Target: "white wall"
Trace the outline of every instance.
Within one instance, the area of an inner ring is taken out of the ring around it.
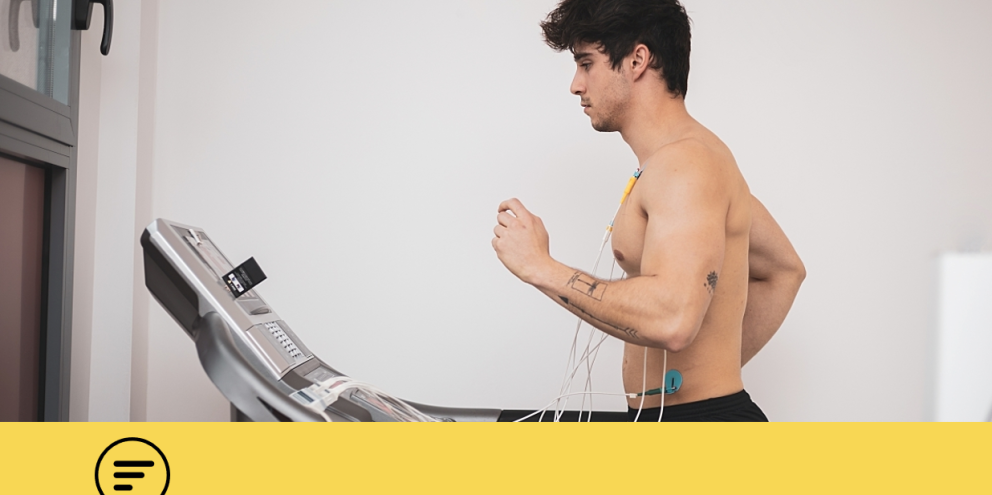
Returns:
[[[150,113],[140,123],[148,139],[150,214],[205,227],[235,263],[254,255],[270,277],[259,290],[316,353],[340,369],[402,396],[439,404],[520,408],[541,406],[557,392],[573,319],[504,270],[488,246],[497,203],[516,195],[544,219],[552,237],[552,254],[566,263],[586,268],[635,160],[618,135],[595,133],[568,90],[573,62],[543,46],[537,24],[555,1],[298,2],[275,9],[270,1],[174,1],[158,4],[155,62],[142,102]],[[810,274],[780,335],[745,370],[745,386],[773,420],[930,420],[935,300],[934,256],[939,250],[992,248],[992,171],[987,137],[992,129],[992,34],[985,28],[992,4],[977,2],[724,2],[686,0],[695,27],[688,109],[730,144],[755,194],[771,209],[802,255]],[[227,405],[201,372],[192,343],[153,301],[148,310],[147,386],[144,406],[149,420],[226,419]],[[614,341],[599,359],[596,389],[619,391],[619,345]],[[597,408],[618,408],[617,402],[600,401]]]
[[[138,330],[147,325],[147,317],[137,326],[133,320],[143,307],[132,303],[135,298],[148,296],[135,290],[136,246],[136,213],[144,211],[150,186],[138,180],[150,163],[139,163],[139,145],[152,127],[139,124],[139,102],[142,86],[138,71],[142,64],[142,2],[119,2],[116,9],[113,41],[109,57],[102,56],[99,51],[103,25],[103,9],[95,8],[90,30],[82,32],[77,180],[76,226],[74,260],[70,419],[77,421],[126,421],[133,418],[131,389],[135,384],[141,392],[147,388],[139,366],[135,375],[132,371],[132,341],[142,335]],[[132,375],[140,380],[132,384]]]

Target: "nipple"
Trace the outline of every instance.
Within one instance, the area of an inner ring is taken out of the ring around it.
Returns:
[[[616,260],[622,263],[625,259],[622,253],[618,250],[614,250],[613,253]]]

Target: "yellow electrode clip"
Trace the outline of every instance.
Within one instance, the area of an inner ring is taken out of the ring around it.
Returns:
[[[637,169],[633,175],[629,180],[625,188],[624,192],[620,201],[620,205],[622,206],[628,197],[634,186],[641,174],[641,169]],[[613,221],[611,221],[607,227],[606,231],[608,233],[612,232],[613,228]]]
[[[629,180],[626,186],[620,202],[621,206],[623,204],[629,195],[641,173],[641,169],[638,169]]]

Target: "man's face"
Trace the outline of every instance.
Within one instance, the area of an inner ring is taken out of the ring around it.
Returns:
[[[599,44],[580,43],[575,45],[573,52],[577,68],[570,89],[573,94],[580,96],[584,112],[590,117],[593,128],[601,132],[611,132],[621,130],[630,94],[629,83],[623,75],[623,67],[618,71],[613,70],[607,55],[601,52]]]

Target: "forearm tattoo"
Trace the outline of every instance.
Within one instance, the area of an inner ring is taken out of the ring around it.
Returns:
[[[704,285],[709,291],[711,295],[714,293],[717,285],[718,280],[718,276],[715,271],[711,271],[707,276],[706,284],[705,282]]]
[[[582,272],[576,271],[568,282],[568,286],[575,290],[595,299],[601,301],[606,290],[609,284],[598,280]]]
[[[559,296],[566,306],[573,308],[580,313],[588,317],[588,319],[594,320],[604,326],[625,334],[632,339],[636,340],[640,340],[637,330],[630,328],[622,328],[598,318],[595,316],[587,312],[573,303],[565,296]]]

